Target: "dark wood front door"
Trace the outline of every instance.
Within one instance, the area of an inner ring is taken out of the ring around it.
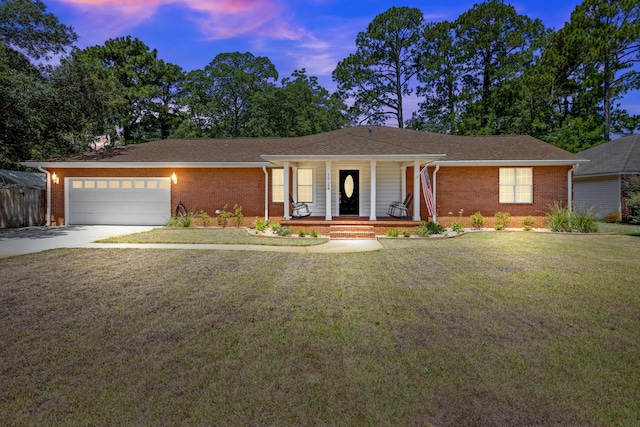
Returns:
[[[339,215],[359,215],[359,170],[340,170],[339,176],[340,180],[340,185],[339,192],[340,190],[339,207]]]

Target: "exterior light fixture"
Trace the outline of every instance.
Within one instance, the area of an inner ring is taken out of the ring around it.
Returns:
[[[177,176],[174,172],[171,176],[171,181],[172,179],[173,184],[177,184],[178,180]]]
[[[51,179],[52,183],[59,184],[59,177],[55,172],[51,175]]]

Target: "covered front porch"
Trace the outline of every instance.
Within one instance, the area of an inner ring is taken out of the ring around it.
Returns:
[[[379,217],[375,220],[371,220],[367,217],[334,217],[330,220],[317,216],[310,216],[304,218],[280,219],[280,225],[289,227],[294,234],[301,230],[308,234],[314,231],[321,235],[329,236],[334,239],[357,238],[374,238],[377,236],[386,235],[389,230],[396,230],[400,232],[407,231],[412,232],[414,228],[421,224],[421,220],[404,219],[400,219],[388,216]]]

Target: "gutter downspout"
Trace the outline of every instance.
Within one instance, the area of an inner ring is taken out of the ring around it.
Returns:
[[[46,224],[47,228],[51,226],[51,181],[50,172],[42,168],[42,166],[38,164],[37,169],[46,174],[46,179],[47,201],[47,205]]]
[[[265,165],[263,165],[262,168],[265,175],[265,220],[268,221],[269,217],[269,207],[268,203],[269,199],[269,184],[268,173],[267,169]]]
[[[573,183],[572,180],[573,172],[578,169],[579,165],[579,164],[576,163],[568,172],[568,211],[571,212],[572,210]]]
[[[440,165],[438,164],[437,163],[434,171],[433,174],[433,187],[432,189],[433,193],[434,211],[433,218],[433,222],[437,222],[437,202],[436,197],[437,191],[436,193],[437,181],[437,172],[439,171]]]

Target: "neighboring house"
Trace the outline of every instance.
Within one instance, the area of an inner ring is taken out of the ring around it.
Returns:
[[[580,166],[575,173],[574,199],[576,209],[589,210],[600,218],[609,217],[615,217],[618,221],[628,215],[628,209],[623,202],[623,181],[631,176],[640,175],[640,135],[629,135],[577,153],[591,162]]]
[[[46,175],[43,173],[34,173],[0,169],[0,187],[4,188],[15,187],[21,187],[33,189],[44,190],[46,187]]]
[[[304,223],[315,227],[345,219],[357,219],[376,225],[395,220],[387,215],[390,203],[403,200],[408,192],[415,196],[409,207],[408,226],[422,220],[436,219],[445,225],[460,219],[468,226],[470,215],[478,211],[491,220],[497,211],[510,212],[513,226],[519,227],[521,218],[531,215],[538,218],[537,226],[541,226],[546,207],[553,202],[571,204],[572,172],[577,165],[586,162],[583,158],[529,136],[456,136],[385,127],[358,126],[304,137],[182,140],[163,140],[73,155],[62,158],[23,162],[27,166],[40,168],[56,179],[48,181],[51,194],[50,219],[52,224],[165,224],[180,202],[193,213],[203,210],[211,215],[220,208],[241,205],[248,224],[259,217],[303,228]],[[428,214],[421,188],[420,171],[427,164],[436,211],[433,216]],[[308,204],[311,215],[305,219],[291,220],[292,210],[288,197]]]

